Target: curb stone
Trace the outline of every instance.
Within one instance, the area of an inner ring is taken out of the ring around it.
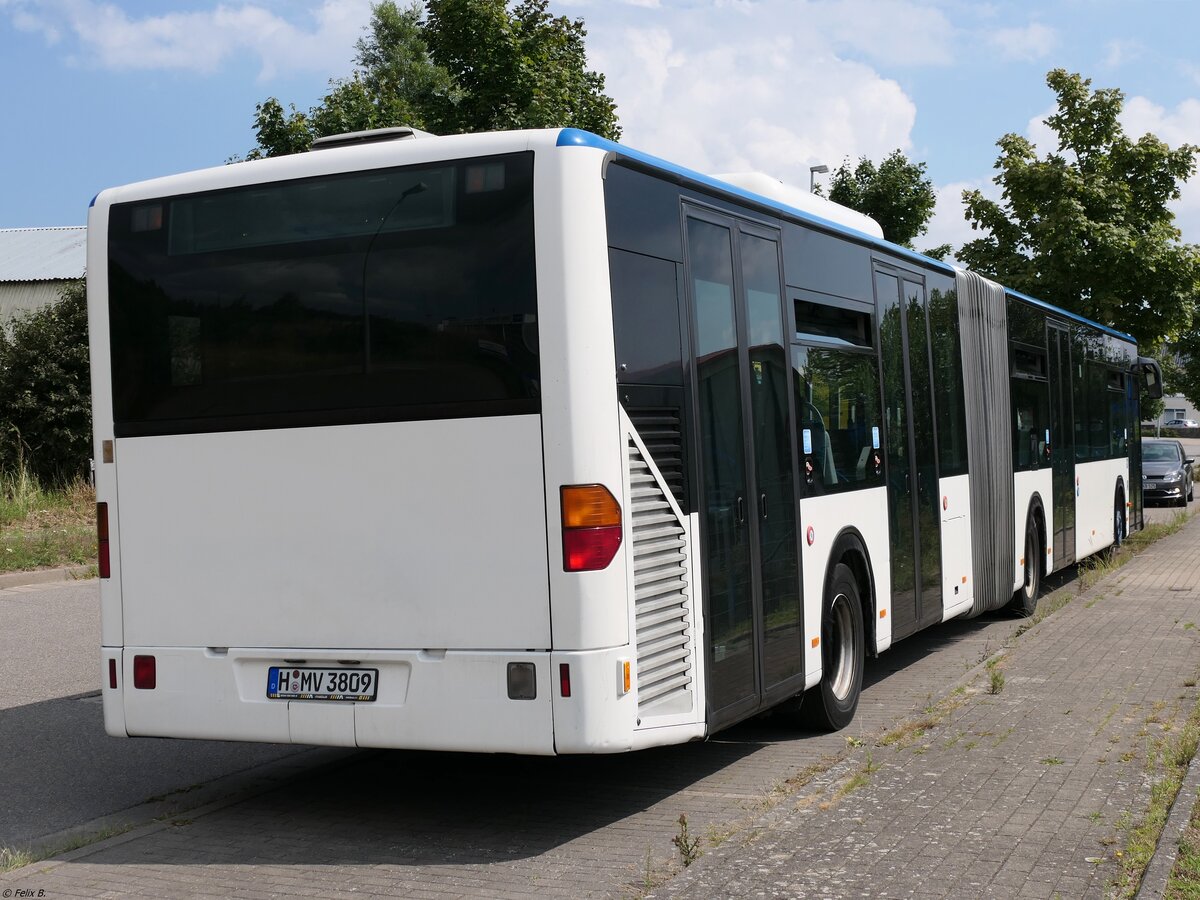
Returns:
[[[1180,789],[1173,802],[1153,855],[1144,873],[1135,900],[1152,900],[1163,897],[1179,851],[1179,841],[1189,822],[1194,805],[1200,802],[1200,753],[1196,753],[1190,762]]]
[[[309,747],[284,757],[210,781],[194,790],[185,789],[175,794],[145,801],[126,810],[108,815],[39,838],[30,845],[33,852],[44,851],[114,828],[123,829],[120,833],[52,856],[0,875],[0,883],[10,883],[46,872],[62,864],[173,827],[168,818],[188,814],[190,818],[197,818],[281,788],[294,781],[318,777],[372,753],[356,749]],[[174,804],[171,796],[179,798]]]
[[[80,580],[89,580],[95,577],[92,564],[57,568],[0,574],[0,590],[31,585]]]

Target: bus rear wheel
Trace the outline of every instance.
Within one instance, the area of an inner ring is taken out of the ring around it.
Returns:
[[[1041,569],[1041,541],[1037,523],[1031,515],[1027,521],[1024,551],[1024,577],[1022,586],[1016,591],[1008,608],[1020,617],[1029,617],[1035,612],[1040,591]]]
[[[805,724],[817,730],[828,731],[840,730],[852,721],[856,711],[862,686],[865,646],[862,604],[856,579],[848,565],[840,563],[835,566],[827,588],[822,611],[821,643],[823,676],[819,685],[806,693],[801,706],[801,714]]]

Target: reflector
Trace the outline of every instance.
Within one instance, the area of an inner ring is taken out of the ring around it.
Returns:
[[[98,555],[98,569],[99,577],[103,579],[110,578],[109,524],[107,502],[97,502],[96,508],[97,545]]]
[[[156,688],[156,657],[148,655],[135,655],[133,663],[133,673],[134,687],[138,689],[151,690]]]

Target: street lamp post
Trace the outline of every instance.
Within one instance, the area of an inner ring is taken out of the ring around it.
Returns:
[[[824,164],[821,164],[810,167],[810,193],[813,193],[815,189],[815,174],[824,174],[829,172],[829,167]]]

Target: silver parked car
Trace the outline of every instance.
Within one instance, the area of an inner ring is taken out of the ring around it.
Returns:
[[[1176,439],[1147,439],[1142,440],[1143,496],[1145,502],[1163,501],[1180,506],[1186,506],[1188,501],[1193,500],[1193,480],[1192,465],[1195,459],[1187,457],[1181,443]]]

